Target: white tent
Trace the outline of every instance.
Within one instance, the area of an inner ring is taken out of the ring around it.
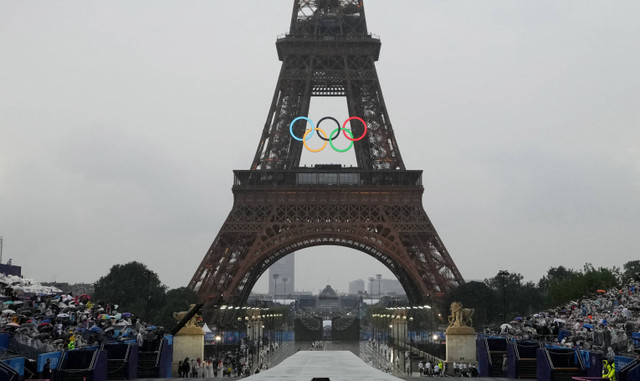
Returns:
[[[202,329],[205,334],[208,333],[213,333],[213,331],[209,328],[207,324],[205,323],[203,327],[202,328]]]

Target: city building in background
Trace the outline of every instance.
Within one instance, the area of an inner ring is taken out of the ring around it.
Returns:
[[[282,258],[269,267],[269,283],[268,294],[274,296],[280,296],[291,295],[295,293],[295,252]]]
[[[351,295],[358,295],[362,293],[364,291],[366,291],[365,286],[365,281],[361,279],[358,279],[353,281],[349,282],[348,294]]]
[[[395,279],[383,279],[379,276],[369,278],[369,284],[367,290],[370,296],[376,298],[387,296],[401,296],[405,295],[405,291],[401,284],[399,280]],[[349,283],[357,282],[358,280]],[[350,288],[350,294],[351,292],[351,286]]]

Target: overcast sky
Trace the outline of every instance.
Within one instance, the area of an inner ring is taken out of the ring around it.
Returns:
[[[292,0],[204,1],[0,1],[0,236],[4,236],[4,260],[22,266],[24,276],[44,281],[94,282],[114,264],[136,260],[147,264],[170,288],[187,285],[232,206],[232,169],[249,169],[262,131],[280,67],[274,44],[277,36],[289,30]],[[394,131],[407,168],[424,170],[424,207],[466,280],[483,279],[504,268],[536,281],[552,266],[579,268],[587,261],[597,266],[619,266],[640,256],[640,1],[625,1],[494,1],[366,0],[368,30],[380,36],[383,44],[377,69]],[[374,260],[357,251],[328,246],[304,250],[296,257],[296,288],[318,291],[328,282],[345,292],[349,280],[390,273]],[[311,114],[330,113],[343,121],[347,106],[333,102],[312,103]],[[325,158],[306,154],[303,163],[324,162]],[[345,164],[353,161],[353,151],[343,154]],[[264,279],[256,289],[267,290]]]

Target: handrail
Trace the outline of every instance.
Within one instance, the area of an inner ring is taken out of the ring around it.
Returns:
[[[548,348],[544,348],[544,352],[546,356],[547,360],[551,370],[555,370],[556,369],[552,360],[550,356]]]
[[[160,365],[161,356],[165,340],[162,338],[158,347],[158,353],[156,359],[155,366],[157,367],[161,366]]]
[[[402,188],[413,188],[422,189],[422,170],[364,170],[356,168],[339,167],[341,168],[297,168],[293,170],[234,170],[234,189],[257,188],[273,188],[277,186],[308,187],[345,186],[349,187],[356,186],[386,187],[391,186]]]
[[[128,344],[127,345],[127,349],[125,353],[124,359],[123,359],[125,363],[128,362],[129,362],[129,357],[131,349],[132,344],[130,343]]]
[[[574,349],[576,357],[578,358],[578,362],[581,370],[585,370],[585,367],[581,352],[579,347],[577,347]]]
[[[518,346],[517,340],[512,340],[512,345],[514,349],[514,353],[516,358],[516,360],[520,360],[521,358]]]
[[[380,41],[380,36],[376,34],[371,33],[363,34],[353,34],[331,35],[327,36],[323,35],[303,34],[298,34],[282,33],[277,36],[277,41],[288,40],[321,40],[326,37],[330,37],[336,40],[363,40],[367,39]]]
[[[8,374],[11,374],[11,378],[8,380],[6,381],[13,381],[14,379],[18,379],[15,377],[19,377],[19,375],[17,371],[13,368],[7,364],[2,361],[0,361],[0,369],[4,369]]]
[[[493,364],[492,363],[492,360],[490,354],[491,352],[489,348],[488,342],[486,337],[483,337],[483,342],[486,350],[488,361],[490,368]]]
[[[525,342],[519,342],[516,340],[514,340],[514,344],[517,358],[522,359],[521,355],[520,354],[520,347],[541,348],[541,343],[537,342],[530,342],[531,345],[528,346],[523,344],[525,344]]]
[[[66,350],[64,350],[61,355],[56,365],[55,371],[61,371],[62,369],[63,364],[65,359],[66,354]]]
[[[93,354],[92,359],[87,370],[93,370],[95,365],[96,359],[97,361],[97,356],[100,351],[100,349],[96,349]]]

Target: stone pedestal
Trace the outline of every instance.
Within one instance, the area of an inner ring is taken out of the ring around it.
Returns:
[[[461,362],[476,362],[476,335],[475,330],[471,327],[459,326],[461,327],[449,327],[446,331],[446,363]],[[452,369],[451,365],[448,369]]]
[[[199,358],[202,360],[204,359],[204,331],[199,327],[184,327],[173,337],[173,356],[172,371],[174,375],[178,375],[178,364],[187,357],[191,360]]]

